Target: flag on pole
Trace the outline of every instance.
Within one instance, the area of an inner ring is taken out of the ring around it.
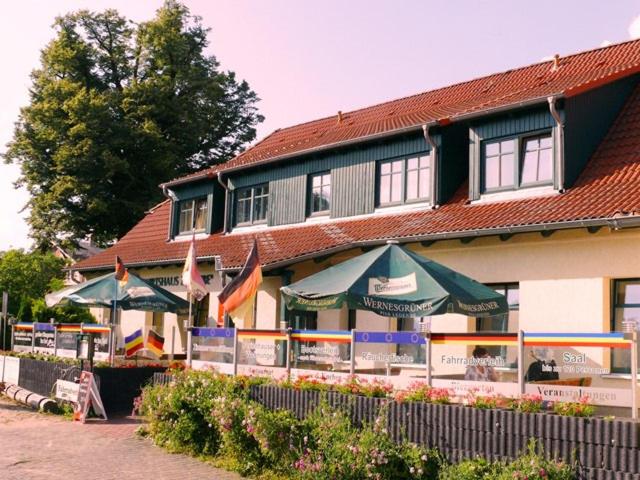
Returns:
[[[144,348],[143,340],[142,329],[138,329],[131,334],[125,337],[125,351],[127,357],[133,356],[136,352]]]
[[[217,327],[220,328],[224,327],[224,308],[221,302],[219,302],[218,305],[216,324]]]
[[[155,354],[156,356],[161,357],[164,352],[163,348],[164,344],[164,337],[161,336],[153,330],[149,330],[146,344],[146,348]]]
[[[115,277],[118,281],[121,287],[125,285],[128,281],[128,272],[119,256],[116,256],[115,271]]]
[[[258,254],[257,242],[255,240],[246,262],[242,270],[222,291],[218,296],[219,301],[223,306],[224,310],[229,314],[234,321],[243,320],[245,323],[252,318],[255,299],[258,287],[262,282],[262,276]]]
[[[193,298],[199,301],[208,294],[204,281],[198,270],[195,242],[195,234],[194,232],[191,242],[188,253],[183,270],[182,279],[184,285]]]

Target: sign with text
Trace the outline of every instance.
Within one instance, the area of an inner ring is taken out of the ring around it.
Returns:
[[[94,375],[90,372],[86,371],[82,371],[78,386],[78,394],[76,408],[74,414],[74,420],[78,420],[85,424],[89,412],[89,408],[93,408],[94,413],[101,416],[106,420],[107,416],[103,405],[101,399]]]
[[[55,398],[75,403],[78,403],[79,397],[80,385],[74,382],[57,379],[56,385]]]
[[[234,330],[229,328],[201,328],[197,327],[192,329],[192,359],[198,361],[202,361],[224,363],[233,363]]]
[[[33,337],[34,333],[32,328],[23,327],[25,326],[15,325],[13,333],[13,346],[15,351],[31,351],[33,347]]]
[[[38,323],[34,323],[34,329],[35,333],[34,346],[35,351],[53,354],[55,349],[55,326],[51,324]]]
[[[261,365],[279,367],[284,367],[286,363],[286,335],[278,330],[238,330],[238,363],[244,365]]]

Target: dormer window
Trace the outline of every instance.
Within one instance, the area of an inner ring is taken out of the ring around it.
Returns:
[[[179,234],[191,233],[192,231],[199,232],[205,231],[208,213],[208,205],[207,196],[180,201],[179,208]]]
[[[331,173],[329,171],[320,173],[309,175],[309,213],[311,216],[318,215],[326,215],[329,213],[331,201]]]
[[[378,206],[389,206],[421,201],[426,201],[430,199],[430,156],[425,156],[378,162]]]
[[[533,136],[522,136],[483,142],[482,158],[483,192],[488,193],[537,186],[551,185],[553,181],[553,164],[552,137],[550,131]]]
[[[269,197],[269,186],[267,183],[247,188],[237,189],[235,196],[235,224],[238,226],[266,223]]]

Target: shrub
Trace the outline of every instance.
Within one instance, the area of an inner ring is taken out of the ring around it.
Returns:
[[[382,480],[409,479],[433,479],[437,473],[441,458],[434,452],[406,442],[395,443],[386,430],[386,419],[383,412],[373,423],[359,428],[354,427],[345,412],[332,409],[323,404],[304,423],[309,434],[303,438],[303,448],[298,459],[294,462],[295,474],[299,479],[339,479],[352,480],[370,478]]]
[[[524,454],[512,462],[502,466],[500,474],[495,476],[496,480],[572,480],[577,479],[575,469],[563,462],[558,462],[544,458],[543,453],[536,453],[536,441],[532,439],[529,443],[527,450]]]
[[[198,455],[216,455],[220,446],[220,433],[211,416],[211,410],[215,399],[221,396],[228,387],[228,381],[226,377],[207,371],[186,370],[175,374],[175,381],[170,385],[147,386],[143,390],[141,398],[136,403],[139,413],[147,417],[149,433],[157,444],[175,452],[183,452]]]
[[[258,440],[254,437],[255,427],[255,406],[250,404],[243,398],[228,391],[214,400],[214,404],[211,410],[211,414],[215,421],[222,439],[221,452],[229,463],[229,467],[244,475],[248,475],[260,471],[265,463]]]
[[[454,465],[446,465],[442,467],[437,478],[440,480],[494,480],[500,472],[502,465],[498,463],[491,463],[482,458],[477,458],[472,460],[466,460]]]

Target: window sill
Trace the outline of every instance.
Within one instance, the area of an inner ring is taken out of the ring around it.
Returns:
[[[305,223],[321,223],[330,220],[330,215],[327,211],[327,213],[318,214],[314,214],[309,216],[305,219]]]
[[[262,223],[246,225],[242,225],[234,227],[230,233],[230,234],[239,233],[245,233],[255,231],[260,231],[269,228],[268,224],[266,222]]]
[[[480,199],[472,201],[471,205],[483,204],[500,202],[546,196],[558,195],[559,193],[552,185],[545,186],[521,188],[522,189],[481,194]]]
[[[432,204],[429,200],[425,202],[417,202],[391,205],[387,206],[382,206],[375,208],[374,213],[397,213],[415,210],[422,210],[432,208]]]
[[[171,240],[174,242],[179,242],[190,241],[192,238],[192,233],[184,233],[177,235]],[[196,232],[195,235],[195,239],[198,240],[202,240],[208,238],[210,235],[207,233],[203,231],[204,232]]]

